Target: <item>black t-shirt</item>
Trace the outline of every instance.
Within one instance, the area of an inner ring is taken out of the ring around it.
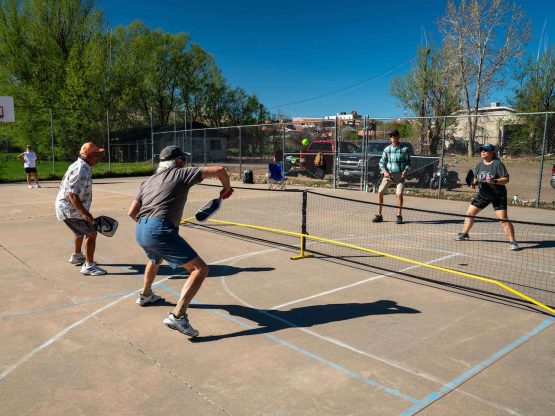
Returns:
[[[495,199],[501,196],[506,196],[507,193],[506,185],[490,184],[486,182],[488,177],[495,179],[503,177],[508,177],[509,175],[507,170],[503,163],[498,159],[494,159],[489,165],[481,161],[477,164],[475,174],[476,178],[479,183],[478,186],[480,195],[490,199]]]
[[[189,189],[194,185],[202,182],[202,168],[196,167],[190,168],[170,168],[155,174],[142,183],[136,200],[142,205],[137,216],[139,217],[151,217],[162,218],[170,222],[177,228],[181,220]]]

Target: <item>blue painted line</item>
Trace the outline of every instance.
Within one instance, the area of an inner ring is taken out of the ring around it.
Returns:
[[[84,304],[91,303],[113,298],[125,296],[131,294],[137,290],[125,292],[120,293],[112,294],[97,298],[82,301],[59,305],[52,306],[47,308],[38,309],[30,311],[18,313],[1,317],[0,316],[0,321],[13,319],[22,317],[27,316],[39,314],[47,311],[71,307]]]
[[[267,338],[295,351],[299,352],[316,361],[327,365],[334,369],[343,373],[352,378],[362,382],[396,397],[401,398],[407,401],[415,404],[420,402],[419,400],[403,393],[396,389],[389,387],[369,378],[363,376],[340,365],[301,348],[282,339],[270,334],[262,334]],[[209,310],[214,314],[229,320],[246,329],[255,329],[257,328],[240,321],[231,316],[225,314],[217,310]],[[159,287],[179,297],[180,293],[168,287],[163,284],[159,284]],[[192,304],[199,304],[200,302],[193,300]],[[268,316],[273,316],[269,313]]]
[[[550,317],[540,324],[527,334],[520,337],[495,353],[488,358],[473,367],[455,378],[443,386],[438,390],[430,394],[416,404],[412,407],[404,411],[400,416],[406,416],[413,415],[435,401],[454,389],[481,371],[521,345],[545,329],[551,326],[555,320],[555,317]]]

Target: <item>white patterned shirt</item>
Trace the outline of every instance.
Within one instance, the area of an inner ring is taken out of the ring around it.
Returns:
[[[76,209],[68,198],[67,193],[72,193],[77,195],[85,208],[88,211],[92,202],[92,169],[85,161],[80,158],[77,161],[70,165],[64,176],[60,185],[60,189],[56,198],[55,206],[57,219],[61,221],[68,218],[72,218],[83,219],[81,213]]]

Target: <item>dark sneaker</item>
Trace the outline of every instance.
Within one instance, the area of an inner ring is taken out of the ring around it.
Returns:
[[[510,244],[510,249],[514,251],[518,251],[521,250],[521,249],[516,241],[511,241]]]
[[[199,332],[191,326],[189,322],[186,314],[178,318],[173,315],[173,313],[170,313],[167,318],[163,321],[165,325],[172,329],[176,330],[192,338],[198,336]]]
[[[384,221],[383,220],[383,219],[382,215],[375,215],[375,216],[372,220],[372,222],[376,223]]]
[[[455,240],[460,241],[466,241],[470,240],[469,235],[465,233],[458,233],[454,238]]]
[[[396,220],[396,224],[402,224],[403,222],[403,220],[402,215],[397,215]]]
[[[137,304],[141,306],[146,306],[144,305],[155,303],[163,299],[162,298],[162,297],[153,293],[149,296],[144,296],[143,294],[139,294],[139,296],[137,300],[136,301]]]

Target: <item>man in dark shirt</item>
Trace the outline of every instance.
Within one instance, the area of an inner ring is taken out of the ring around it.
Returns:
[[[143,306],[159,301],[161,297],[152,292],[151,287],[160,265],[164,259],[174,268],[181,266],[190,272],[189,276],[181,291],[180,297],[174,309],[164,321],[165,325],[191,337],[197,336],[199,332],[190,325],[186,312],[190,303],[200,288],[208,272],[208,267],[195,251],[179,234],[179,225],[190,188],[204,179],[214,177],[219,179],[223,187],[220,193],[222,200],[230,197],[233,192],[227,173],[222,166],[198,167],[185,167],[188,154],[176,146],[168,146],[160,152],[160,163],[157,172],[143,183],[137,196],[130,206],[128,214],[136,223],[136,240],[143,249],[149,259],[145,269],[143,289],[136,303]]]
[[[510,243],[511,250],[517,251],[521,249],[515,239],[515,234],[513,224],[508,220],[507,211],[507,190],[505,185],[509,182],[509,175],[505,166],[497,157],[495,153],[495,147],[490,144],[485,144],[479,148],[482,159],[477,165],[474,179],[471,185],[474,190],[477,185],[479,191],[471,203],[467,211],[467,216],[464,223],[463,232],[458,234],[455,239],[461,241],[470,240],[469,234],[468,234],[474,223],[474,217],[483,209],[491,203],[494,209],[497,218],[501,221],[505,233]]]

